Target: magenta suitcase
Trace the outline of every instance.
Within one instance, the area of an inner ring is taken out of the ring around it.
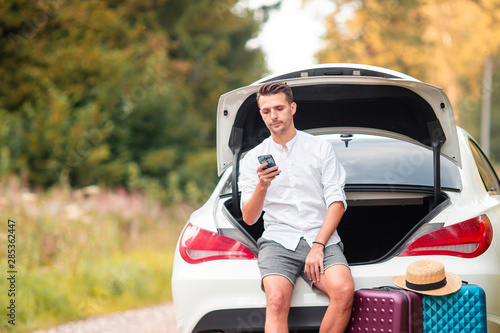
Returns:
[[[402,332],[415,333],[423,333],[423,327],[422,303],[421,296],[413,292],[393,287],[381,287],[377,288],[356,290],[354,295],[353,308],[350,321],[347,332],[370,332],[398,333]]]

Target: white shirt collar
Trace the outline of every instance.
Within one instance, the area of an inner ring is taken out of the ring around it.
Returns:
[[[299,134],[300,133],[297,129],[294,137],[289,141],[286,144],[287,149],[290,150],[294,143],[298,140]],[[284,149],[284,147],[280,144],[274,141],[274,140],[271,135],[271,141],[274,146],[279,149]]]

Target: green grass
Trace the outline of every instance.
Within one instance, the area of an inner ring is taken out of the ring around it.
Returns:
[[[193,208],[185,203],[167,207],[138,193],[129,194],[124,191],[99,190],[93,192],[89,189],[74,191],[69,189],[55,188],[45,192],[30,192],[22,189],[17,179],[11,178],[0,181],[0,276],[0,308],[5,308],[13,297],[8,297],[9,281],[5,278],[7,270],[8,219],[15,220],[16,248],[16,326],[11,325],[5,321],[6,311],[1,311],[0,332],[26,332],[88,317],[164,302],[171,300],[171,288],[170,283],[174,248],[179,234]]]

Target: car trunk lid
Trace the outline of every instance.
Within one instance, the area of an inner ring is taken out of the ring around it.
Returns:
[[[402,74],[398,79],[391,70],[389,76],[381,72],[380,77],[356,75],[346,76],[344,72],[340,75],[332,75],[327,71],[323,71],[328,74],[288,79],[286,75],[278,77],[285,81],[292,89],[297,107],[297,113],[294,122],[297,129],[316,133],[356,133],[380,135],[395,138],[425,146],[434,151],[435,199],[439,198],[440,188],[439,155],[443,155],[461,167],[458,139],[454,115],[449,99],[441,88],[423,83]],[[233,196],[238,194],[237,183],[240,157],[243,153],[253,148],[270,135],[261,118],[256,100],[256,94],[261,82],[232,91],[220,97],[217,114],[217,157],[219,174],[233,164]],[[271,77],[263,81],[271,81],[276,78]],[[235,197],[235,202],[240,201]]]

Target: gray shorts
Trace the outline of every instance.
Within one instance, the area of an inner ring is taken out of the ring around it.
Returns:
[[[261,237],[257,243],[259,249],[258,260],[258,264],[261,274],[261,279],[269,275],[280,275],[286,277],[294,286],[296,279],[299,275],[312,287],[313,283],[304,272],[304,266],[305,260],[311,248],[303,237],[301,239],[295,251],[287,249],[280,244],[274,241],[266,239]],[[349,266],[343,252],[343,245],[341,241],[340,243],[327,246],[324,253],[324,269],[338,264]]]

